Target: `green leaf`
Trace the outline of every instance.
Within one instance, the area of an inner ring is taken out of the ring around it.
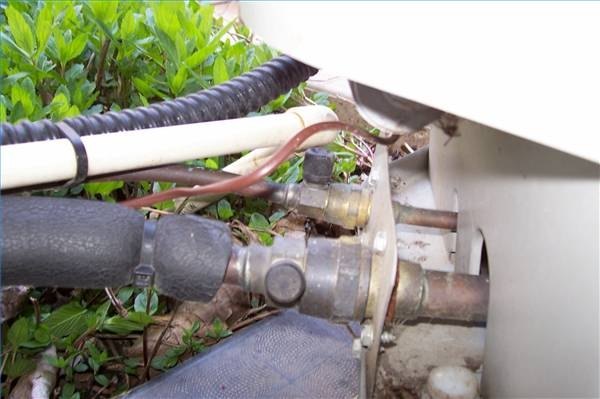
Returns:
[[[68,82],[73,81],[77,81],[83,76],[85,76],[85,72],[84,70],[85,68],[83,64],[77,63],[78,64],[73,64],[65,73],[65,80]]]
[[[217,213],[220,220],[229,220],[234,214],[230,204],[226,199],[221,199],[217,204]]]
[[[217,318],[213,321],[211,329],[210,328],[207,332],[207,336],[214,339],[218,340],[229,336],[233,333],[232,332],[228,330],[223,322],[218,318]]]
[[[178,12],[185,12],[185,5],[181,2],[153,2],[151,5],[153,17],[157,28],[167,34],[170,39],[174,41],[181,32],[181,26],[177,16]]]
[[[102,374],[99,374],[94,376],[94,378],[97,383],[103,386],[108,386],[110,382],[110,381],[106,376]]]
[[[146,97],[151,98],[155,96],[164,99],[166,99],[165,95],[158,90],[151,86],[148,82],[143,79],[134,76],[133,81],[135,88],[139,91]],[[144,76],[144,78],[148,79],[148,76]]]
[[[17,350],[22,344],[29,340],[30,336],[30,324],[28,319],[23,317],[19,317],[12,325],[8,331],[7,335],[7,339],[10,345],[13,350]]]
[[[82,373],[88,370],[89,368],[87,364],[82,361],[78,363],[73,366],[73,370],[78,373]]]
[[[199,331],[201,324],[199,320],[195,320],[193,324],[188,331],[189,331],[190,336],[194,335],[195,334]]]
[[[27,54],[32,55],[35,49],[35,40],[31,28],[19,11],[15,9],[11,4],[4,10],[7,17],[10,31],[17,45],[27,53]]]
[[[106,318],[111,304],[110,301],[106,301],[98,307],[95,312],[96,319],[94,324],[96,328],[103,323]]]
[[[56,48],[59,61],[63,68],[64,68],[69,61],[79,56],[85,48],[87,44],[88,37],[87,33],[82,33],[78,35],[73,39],[71,39],[71,32],[68,30],[64,32],[55,31],[54,36],[54,41]]]
[[[7,100],[5,96],[1,95],[0,96],[0,122],[6,122],[7,120],[6,104]]]
[[[200,49],[185,59],[184,64],[190,68],[195,68],[206,60],[210,55],[214,53],[217,48],[220,44],[220,40],[223,35],[230,29],[234,22],[235,21],[231,21],[218,32],[211,40],[206,46]]]
[[[60,338],[72,335],[79,335],[85,331],[87,327],[86,320],[88,316],[92,313],[78,303],[76,302],[71,302],[62,306],[51,313],[45,321],[45,324],[49,329],[52,335]]]
[[[205,161],[205,167],[208,169],[215,170],[219,169],[219,166],[217,162],[212,158],[207,158]]]
[[[38,44],[38,47],[36,53],[36,58],[38,58],[45,48],[51,35],[53,22],[52,10],[52,6],[50,4],[46,3],[38,15],[36,19],[35,28],[35,32]]]
[[[265,245],[271,245],[273,242],[273,238],[270,233],[270,224],[264,215],[255,212],[251,214],[250,219],[248,226],[257,233],[260,242]]]
[[[128,374],[136,375],[136,369],[142,365],[140,359],[136,358],[125,358],[123,359],[123,363],[125,366],[125,372]]]
[[[143,290],[141,293],[136,296],[134,303],[134,311],[139,312],[145,313],[147,308],[147,290]],[[151,295],[150,306],[150,310],[149,315],[155,314],[158,309],[158,296],[154,290]]]
[[[35,369],[36,362],[20,353],[17,353],[13,361],[13,359],[8,360],[4,369],[3,374],[10,378],[14,378],[22,376],[29,373]],[[9,356],[8,354],[4,356]]]
[[[49,328],[45,325],[40,325],[34,332],[33,336],[35,340],[41,343],[48,343],[50,340],[50,333]]]
[[[51,112],[52,119],[57,120],[61,120],[65,118],[75,116],[79,114],[79,109],[75,106],[70,104],[69,100],[66,94],[61,92],[61,93],[56,94],[52,101],[49,105]]]
[[[11,89],[11,101],[14,107],[18,102],[22,105],[26,116],[32,115],[35,109],[34,100],[31,93],[25,88],[20,84],[14,84]]]
[[[214,19],[213,18],[214,10],[214,6],[205,4],[202,4],[199,10],[199,13],[201,17],[200,23],[198,28],[200,33],[201,33],[207,37],[210,35],[213,24]]]
[[[165,51],[170,61],[172,61],[175,65],[179,65],[179,59],[174,42],[165,32],[158,28],[155,29],[155,34],[159,41],[162,50]]]
[[[128,317],[124,318],[121,316],[114,316],[105,320],[100,329],[106,331],[112,332],[121,335],[126,335],[132,333],[132,332],[143,331],[144,327],[152,322],[152,318],[144,313],[140,312],[129,312]]]
[[[272,227],[287,214],[287,212],[282,210],[281,210],[274,212],[269,218],[269,222],[271,227]]]
[[[187,348],[183,345],[179,345],[168,349],[163,355],[157,356],[152,360],[151,365],[154,368],[160,370],[166,370],[176,365],[180,356],[186,352]]]
[[[84,189],[89,198],[93,198],[97,196],[95,195],[100,195],[103,200],[110,196],[112,192],[121,188],[125,185],[123,181],[110,181],[108,182],[104,182],[88,183],[84,184]]]
[[[117,11],[119,3],[119,0],[99,1],[89,1],[88,4],[93,13],[94,17],[106,25],[110,27],[118,16]]]
[[[69,43],[68,48],[68,55],[67,59],[65,63],[77,57],[82,53],[85,48],[87,43],[88,37],[86,33],[82,33],[77,36]]]
[[[3,84],[4,85],[12,85],[16,83],[19,80],[30,75],[29,74],[28,72],[20,72],[4,77]]]
[[[45,355],[44,357],[47,362],[54,367],[61,369],[63,369],[67,367],[69,362],[65,358],[61,357],[49,356]]]
[[[265,216],[259,213],[253,213],[250,218],[249,227],[256,230],[266,230],[270,228],[270,224],[269,222],[265,217]]]
[[[126,41],[130,40],[136,31],[137,26],[137,22],[134,16],[133,10],[131,9],[126,12],[126,13],[121,22],[120,27],[120,31],[119,33],[122,40]]]
[[[0,43],[3,44],[7,44],[9,49],[11,49],[22,57],[22,59],[27,61],[30,59],[30,55],[24,50],[16,44],[14,40],[8,35],[3,32],[0,32]]]
[[[227,70],[227,66],[225,61],[222,56],[217,56],[214,63],[213,68],[213,78],[214,84],[220,84],[229,80],[229,76]]]
[[[75,386],[71,383],[65,383],[62,388],[61,393],[59,399],[80,399],[80,394],[75,390]]]
[[[119,290],[117,294],[117,298],[124,304],[132,297],[134,291],[134,287],[124,287]]]
[[[180,94],[184,90],[188,74],[188,70],[185,68],[180,68],[174,76],[168,76],[169,86],[172,93],[176,96]]]

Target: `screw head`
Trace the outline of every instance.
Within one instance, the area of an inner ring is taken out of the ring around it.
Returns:
[[[367,348],[373,343],[374,337],[374,331],[372,325],[368,324],[367,324],[362,327],[360,339],[362,346]]]
[[[381,254],[385,251],[387,244],[387,236],[385,232],[384,231],[380,231],[376,233],[376,234],[373,241],[373,249],[377,254]]]
[[[305,290],[305,278],[303,273],[297,265],[287,262],[274,265],[270,268],[265,277],[265,289],[267,297],[276,305],[284,307],[289,307],[295,304],[301,297]]]
[[[390,332],[386,331],[385,331],[381,334],[380,338],[380,342],[383,344],[390,344],[396,341],[397,337]]]

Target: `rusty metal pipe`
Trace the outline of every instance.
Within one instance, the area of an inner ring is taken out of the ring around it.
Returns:
[[[484,322],[487,318],[487,312],[489,296],[489,282],[486,277],[463,274],[424,270],[417,264],[400,261],[398,265],[398,281],[393,298],[395,302],[392,318],[396,320],[403,320],[424,317],[450,320]]]
[[[446,229],[453,231],[456,231],[457,225],[457,218],[458,214],[454,212],[419,208],[403,205],[397,202],[393,202],[394,216],[397,223]]]

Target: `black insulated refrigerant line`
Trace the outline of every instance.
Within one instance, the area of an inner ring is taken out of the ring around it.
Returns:
[[[118,287],[135,282],[139,265],[154,268],[154,284],[160,293],[181,300],[210,301],[222,283],[232,250],[232,240],[228,226],[221,222],[202,218],[176,215],[161,217],[154,226],[150,245],[145,248],[142,257],[142,246],[149,240],[145,231],[148,223],[142,214],[134,210],[110,203],[67,198],[2,196],[1,216],[2,220],[2,233],[0,249],[2,255],[1,280],[2,286],[15,285],[28,285],[42,287],[89,288]]]
[[[65,123],[81,136],[122,131],[239,118],[259,109],[270,101],[294,88],[318,71],[287,56],[280,56],[247,73],[215,87],[172,100],[164,101],[145,107],[65,119]],[[14,124],[0,123],[0,132],[2,145],[23,143],[63,138],[63,134],[54,121],[43,120],[35,122],[24,121]]]

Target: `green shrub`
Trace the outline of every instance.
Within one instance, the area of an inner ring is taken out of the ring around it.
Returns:
[[[36,120],[46,118],[57,120],[79,114],[87,114],[132,107],[187,94],[220,83],[249,70],[267,61],[275,55],[269,47],[250,43],[248,29],[239,24],[225,23],[219,18],[214,18],[214,6],[193,2],[91,1],[87,2],[47,1],[10,1],[1,5],[0,21],[1,25],[0,66],[0,121],[16,122],[21,119]]]

